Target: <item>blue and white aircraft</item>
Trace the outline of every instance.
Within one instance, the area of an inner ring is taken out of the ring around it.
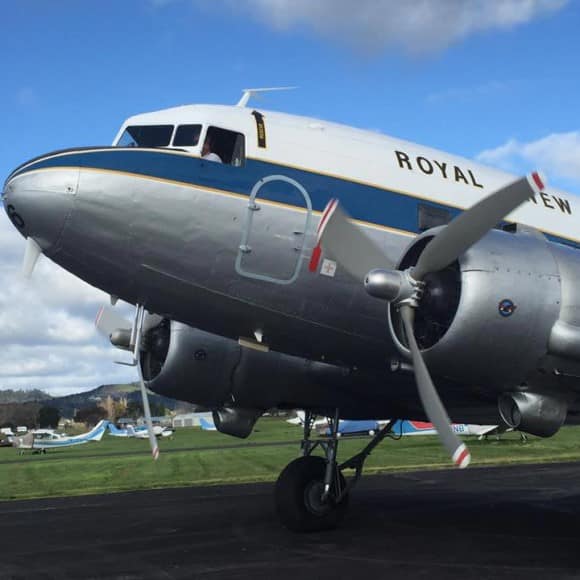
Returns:
[[[277,510],[283,524],[297,531],[323,529],[337,525],[346,511],[348,494],[357,477],[345,481],[342,472],[354,467],[358,475],[371,450],[386,436],[386,426],[361,453],[341,465],[336,462],[339,420],[390,417],[432,422],[454,465],[467,467],[471,454],[449,423],[501,424],[547,438],[580,415],[580,304],[579,199],[549,186],[538,172],[519,178],[457,156],[378,133],[248,106],[249,90],[236,106],[190,105],[137,115],[124,121],[111,146],[82,147],[48,153],[25,162],[8,176],[2,190],[5,212],[26,241],[23,271],[30,274],[40,253],[92,285],[137,307],[134,321],[100,325],[116,346],[129,352],[139,374],[145,402],[146,389],[212,409],[218,431],[246,438],[263,412],[275,407],[329,417],[333,428],[322,457],[311,454],[311,445],[302,444],[303,455],[288,465],[276,484]],[[156,438],[148,420],[153,456],[159,456]],[[308,442],[310,420],[305,422],[304,439]]]
[[[143,431],[147,432],[147,426],[140,427],[136,427],[131,426],[123,429],[118,428],[114,423],[110,422],[108,424],[108,429],[109,435],[116,437],[120,437],[124,438],[131,437],[135,437],[136,431]]]
[[[340,419],[338,427],[338,435],[374,435],[383,427],[391,421],[391,432],[395,435],[407,436],[412,435],[437,435],[437,431],[433,423],[408,420],[397,420],[393,421],[387,420],[344,420]],[[497,425],[481,425],[452,423],[451,427],[456,434],[461,435],[483,437],[501,432],[505,429]],[[320,435],[331,435],[331,428],[328,419],[322,418],[314,421],[312,426]],[[291,424],[303,426],[306,419],[304,412],[298,411],[296,418],[286,421]]]
[[[107,429],[108,421],[102,419],[94,428],[87,432],[76,436],[67,436],[46,430],[37,432],[32,431],[22,436],[15,436],[12,440],[12,444],[21,454],[26,450],[31,450],[44,453],[49,449],[61,448],[79,445],[87,443],[91,441],[100,441]]]
[[[129,438],[148,438],[149,436],[147,426],[139,426],[135,427],[131,425],[124,429],[117,428],[113,423],[109,422],[108,425],[109,435],[116,437]],[[158,425],[153,425],[153,431],[156,437],[169,437],[173,435],[173,430],[166,427],[162,427]]]

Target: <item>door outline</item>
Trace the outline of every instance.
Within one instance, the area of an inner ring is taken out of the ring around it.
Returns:
[[[272,175],[261,179],[253,186],[249,197],[247,213],[241,240],[235,264],[235,270],[239,275],[250,278],[264,281],[281,285],[288,285],[294,283],[299,275],[302,259],[305,253],[305,242],[307,235],[310,230],[310,226],[312,219],[312,205],[310,197],[307,191],[300,183],[293,179],[283,175]],[[283,181],[295,187],[301,194],[306,204],[307,215],[301,244],[299,249],[300,253],[296,260],[296,264],[292,276],[287,279],[283,279],[256,273],[248,271],[243,268],[242,261],[244,255],[249,253],[253,250],[248,243],[252,226],[254,213],[260,210],[260,207],[255,200],[261,188],[268,183],[275,181]]]

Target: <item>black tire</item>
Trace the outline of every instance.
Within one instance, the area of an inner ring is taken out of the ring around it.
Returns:
[[[324,478],[326,467],[326,461],[320,456],[307,456],[298,458],[289,463],[280,475],[276,483],[275,492],[275,499],[278,516],[282,524],[291,531],[305,533],[326,530],[337,527],[344,517],[348,504],[348,493],[337,504],[330,496],[325,503],[316,500],[322,496]],[[339,474],[341,489],[344,489],[345,481],[343,475]]]

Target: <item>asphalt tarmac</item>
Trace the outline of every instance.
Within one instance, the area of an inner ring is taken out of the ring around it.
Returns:
[[[182,578],[276,580],[412,578],[495,579],[541,579],[580,578],[580,464],[544,465],[405,473],[364,478],[352,494],[350,509],[342,527],[336,531],[297,536],[281,528],[274,513],[271,484],[193,488],[0,503],[0,579],[64,578],[167,579]]]

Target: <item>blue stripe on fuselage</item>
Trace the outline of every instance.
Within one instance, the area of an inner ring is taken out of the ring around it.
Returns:
[[[322,211],[330,198],[337,197],[345,208],[355,219],[412,232],[417,232],[417,199],[410,196],[338,178],[267,162],[248,159],[244,167],[238,167],[206,161],[196,157],[172,153],[161,150],[110,148],[105,149],[73,151],[39,159],[17,170],[12,176],[44,168],[67,167],[79,167],[123,172],[190,184],[248,196],[256,182],[265,177],[275,174],[281,174],[296,180],[308,191],[315,211]],[[292,187],[282,182],[275,182],[264,187],[259,197],[296,206],[296,198]],[[454,215],[459,211],[436,203],[428,202],[433,206],[449,210]]]
[[[297,181],[308,191],[315,211],[322,211],[330,198],[338,198],[345,209],[355,219],[408,232],[418,232],[418,205],[423,204],[446,210],[453,217],[460,213],[459,209],[381,188],[340,178],[249,158],[243,168],[207,161],[196,157],[163,150],[131,149],[110,147],[90,150],[76,150],[45,156],[19,168],[10,177],[42,168],[77,167],[123,172],[204,187],[247,196],[260,179],[274,174],[284,175]],[[281,182],[272,182],[259,191],[261,198],[297,206],[296,191],[289,185]],[[578,243],[548,234],[548,239],[575,247],[580,247]]]

